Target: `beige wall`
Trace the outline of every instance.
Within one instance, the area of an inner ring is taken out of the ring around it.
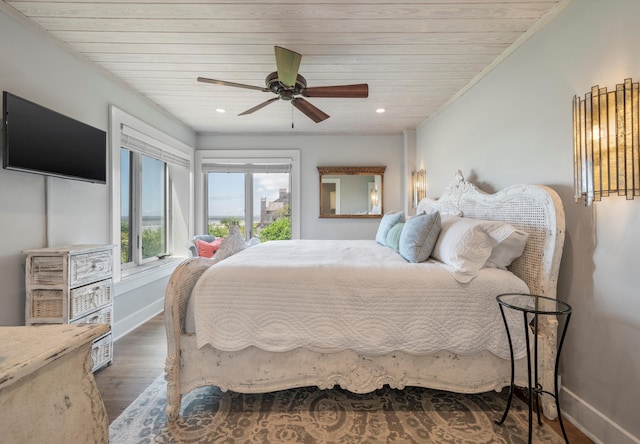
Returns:
[[[572,99],[575,94],[583,95],[595,84],[612,88],[629,76],[640,81],[640,2],[636,0],[574,0],[558,17],[528,40],[507,59],[452,105],[418,129],[417,163],[427,168],[428,196],[438,197],[456,169],[491,192],[516,183],[539,183],[551,186],[559,193],[565,206],[567,229],[557,296],[572,305],[574,312],[561,362],[563,392],[561,396],[565,411],[600,441],[606,443],[640,442],[640,298],[637,281],[640,245],[640,198],[630,202],[616,196],[588,208],[573,202]]]

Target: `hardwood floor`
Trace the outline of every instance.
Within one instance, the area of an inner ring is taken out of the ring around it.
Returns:
[[[95,373],[96,383],[102,395],[110,422],[119,416],[126,407],[130,404],[159,376],[164,373],[164,362],[166,355],[166,335],[164,325],[164,318],[162,314],[157,316],[119,340],[114,343],[114,361],[112,365],[104,368]],[[587,437],[565,418],[564,422],[569,440],[572,444],[593,444],[592,440]],[[545,419],[545,423],[561,434],[560,427],[558,421],[550,421]]]
[[[114,344],[114,360],[112,365],[102,368],[94,374],[98,388],[102,395],[110,422],[116,418],[159,376],[164,373],[164,364],[167,352],[166,345],[166,335],[164,325],[164,315],[159,315],[118,340]]]

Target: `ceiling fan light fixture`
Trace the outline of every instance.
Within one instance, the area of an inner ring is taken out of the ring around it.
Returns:
[[[290,100],[294,95],[300,95],[307,85],[306,80],[303,76],[298,74],[295,84],[291,87],[287,86],[279,79],[278,72],[272,72],[266,77],[265,82],[266,88],[275,94],[282,96],[285,94],[291,98],[281,97],[286,100]]]
[[[288,49],[276,46],[275,50],[277,70],[266,76],[265,83],[266,87],[261,87],[220,80],[198,77],[197,81],[226,86],[270,92],[277,96],[259,104],[239,114],[241,116],[250,114],[278,100],[285,100],[291,102],[291,104],[316,123],[320,123],[330,117],[330,116],[305,100],[303,97],[332,98],[368,98],[368,84],[359,84],[312,87],[308,88],[306,79],[298,73],[301,55]],[[215,110],[219,112],[225,111]]]

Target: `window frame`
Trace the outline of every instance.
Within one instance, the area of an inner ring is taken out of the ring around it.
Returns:
[[[180,203],[186,207],[181,225],[185,225],[189,236],[193,236],[193,198],[194,194],[193,181],[194,149],[161,131],[121,110],[114,106],[110,106],[110,139],[112,164],[111,173],[111,208],[112,224],[111,235],[112,243],[116,245],[113,258],[114,282],[119,282],[124,278],[163,264],[156,256],[143,260],[140,250],[140,259],[137,263],[134,257],[133,263],[121,264],[120,259],[121,252],[120,237],[121,206],[120,197],[121,188],[120,175],[120,150],[122,146],[133,152],[141,153],[165,162],[165,180],[166,242],[165,249],[169,252],[176,247],[174,235],[174,219],[173,202],[174,194],[171,170],[175,167],[183,167],[188,181],[187,188],[184,195],[188,194],[187,202]],[[123,142],[127,136],[123,132],[134,135],[136,140],[143,141],[145,146],[135,149]],[[141,234],[141,214],[140,217],[140,227],[132,228],[132,242]],[[136,189],[130,193],[141,197],[140,183]],[[129,185],[133,188],[135,180],[131,180]],[[134,217],[130,212],[130,221]],[[134,164],[129,168],[134,171]],[[132,172],[132,177],[137,174]]]
[[[129,166],[130,170],[129,181],[130,189],[129,200],[130,245],[131,261],[119,264],[122,269],[129,269],[153,262],[169,255],[169,248],[172,242],[172,234],[171,201],[169,191],[171,188],[171,179],[169,167],[167,162],[121,145],[121,149],[128,150],[130,162]],[[164,250],[158,255],[145,258],[143,256],[142,240],[143,230],[143,217],[142,213],[143,203],[143,194],[142,187],[143,169],[143,156],[163,162],[164,178],[163,184],[164,192],[164,213],[163,215],[165,223],[163,232],[164,240]]]
[[[207,164],[217,163],[242,164],[280,162],[290,162],[291,204],[291,239],[300,239],[301,202],[300,191],[300,150],[198,150],[195,154],[195,168],[197,172],[195,183],[196,206],[195,211],[196,230],[201,233],[208,233],[207,202]],[[252,205],[252,201],[245,196],[245,205]],[[245,190],[245,194],[254,192],[252,190]],[[245,180],[245,189],[248,184]]]

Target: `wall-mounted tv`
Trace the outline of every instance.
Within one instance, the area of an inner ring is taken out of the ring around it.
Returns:
[[[106,132],[4,91],[3,96],[3,165],[5,169],[16,170],[98,183],[106,183],[107,161]]]

